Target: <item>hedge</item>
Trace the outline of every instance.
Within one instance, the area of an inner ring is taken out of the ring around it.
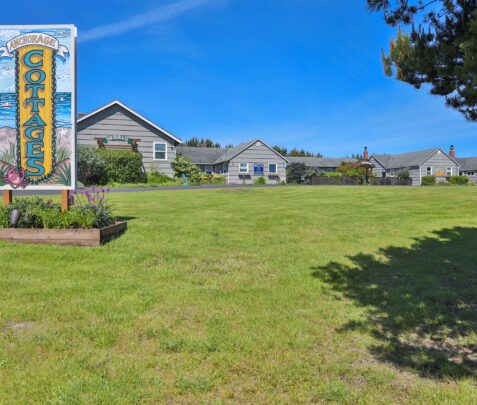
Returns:
[[[455,185],[468,185],[469,183],[469,178],[466,176],[454,176],[450,177],[450,184]]]
[[[106,177],[106,166],[105,161],[95,146],[78,145],[77,154],[77,162],[78,172],[77,170],[78,180],[85,185],[90,185],[105,184],[108,180]]]
[[[137,183],[146,182],[147,178],[142,165],[142,155],[139,153],[131,151],[99,149],[99,153],[104,160],[105,164],[105,172],[108,182],[127,183]]]
[[[429,186],[436,185],[436,180],[435,176],[423,176],[422,179],[422,183],[421,181],[422,186]]]

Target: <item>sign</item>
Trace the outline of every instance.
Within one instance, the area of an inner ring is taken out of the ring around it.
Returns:
[[[264,165],[262,164],[254,164],[254,176],[263,176],[264,174]]]
[[[127,137],[123,135],[111,135],[113,136],[109,136],[102,138],[102,142],[105,144],[109,144],[108,143],[113,141],[126,142],[130,145],[132,145],[134,142],[135,141],[131,138]]]
[[[33,189],[66,190],[76,188],[76,97],[75,58],[76,27],[69,25],[60,26],[0,26],[0,189],[6,190],[22,188]]]

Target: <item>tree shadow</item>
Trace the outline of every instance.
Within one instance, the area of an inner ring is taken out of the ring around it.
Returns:
[[[332,262],[323,267],[313,267],[313,276],[326,282],[333,290],[341,293],[366,309],[367,319],[361,322],[348,322],[341,330],[359,330],[369,332],[378,338],[379,343],[369,349],[378,360],[391,362],[398,366],[416,371],[422,376],[439,378],[448,376],[458,378],[477,374],[477,229],[457,227],[436,232],[430,237],[417,239],[411,247],[389,247],[379,250],[376,255],[360,254],[348,257],[352,264],[348,265]]]

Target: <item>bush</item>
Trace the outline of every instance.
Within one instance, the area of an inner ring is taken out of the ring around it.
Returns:
[[[226,183],[226,179],[223,175],[215,174],[211,174],[201,173],[200,180],[200,184],[224,184]]]
[[[92,146],[82,145],[78,145],[77,154],[77,163],[78,169],[77,173],[79,181],[85,185],[98,184],[103,184],[107,182],[106,173],[106,164],[98,149]]]
[[[443,181],[440,181],[436,184],[439,186],[449,186],[449,183],[447,181],[441,180]]]
[[[172,163],[172,167],[174,171],[176,178],[180,179],[184,176],[188,178],[191,184],[200,184],[202,180],[202,176],[199,168],[188,159],[180,155],[178,155]]]
[[[287,167],[286,174],[286,178],[288,183],[302,183],[305,175],[306,169],[306,168],[305,164],[298,162],[293,162]]]
[[[435,176],[423,176],[422,179],[422,183],[421,181],[422,186],[429,186],[436,185],[436,180]]]
[[[266,183],[266,179],[262,176],[258,177],[254,182],[253,181],[254,185],[265,185]]]
[[[406,180],[410,179],[410,175],[409,171],[410,170],[404,169],[400,171],[399,170],[398,176],[397,176],[399,180]]]
[[[337,172],[327,172],[323,173],[323,176],[326,177],[341,177],[342,175],[341,173]]]
[[[70,211],[62,212],[60,205],[52,203],[50,199],[46,202],[39,198],[25,198],[17,199],[7,207],[0,207],[0,228],[7,228],[11,227],[10,218],[11,212],[16,209],[20,211],[20,216],[16,228],[34,228],[38,229],[45,228],[49,229],[92,228],[100,228],[108,226],[114,223],[114,218],[105,197],[106,190],[100,190],[92,192],[87,192],[73,193],[76,197],[75,202],[71,207]]]
[[[451,176],[450,179],[450,184],[453,185],[468,185],[469,183],[469,178],[466,176]]]
[[[99,153],[105,162],[106,177],[108,182],[127,183],[137,183],[146,182],[147,178],[142,165],[142,157],[139,153],[132,151],[113,150],[99,149]]]

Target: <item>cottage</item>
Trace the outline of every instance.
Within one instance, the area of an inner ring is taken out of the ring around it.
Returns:
[[[401,171],[407,170],[412,180],[412,185],[421,185],[422,177],[427,175],[431,176],[435,176],[437,181],[445,181],[451,176],[459,176],[461,164],[456,160],[454,147],[452,145],[449,154],[438,148],[392,155],[388,154],[373,154],[369,160],[373,165],[373,175],[377,177],[389,178],[398,177]]]
[[[469,157],[467,158],[458,158],[456,159],[459,163],[461,165],[460,169],[460,173],[462,176],[466,176],[469,178],[469,182],[474,182],[472,183],[477,184],[477,157]]]
[[[121,102],[116,100],[88,114],[81,114],[78,120],[78,143],[110,149],[129,149],[141,153],[144,167],[146,171],[156,171],[172,177],[174,173],[171,165],[178,153],[192,160],[203,172],[223,174],[228,184],[251,184],[259,177],[264,177],[266,182],[270,184],[286,180],[286,167],[288,160],[260,139],[251,140],[232,148],[214,148],[186,147],[180,146],[182,140],[149,120]]]
[[[176,156],[176,147],[181,143],[181,139],[172,134],[120,102],[116,100],[86,115],[80,115],[78,121],[77,138],[79,144],[98,146],[114,149],[131,149],[141,153],[144,167],[146,171],[157,171],[171,177],[174,175],[171,165]]]
[[[281,181],[286,181],[286,167],[289,161],[283,156],[260,139],[255,139],[231,148],[215,148],[187,147],[181,146],[177,147],[177,153],[188,158],[201,169],[204,173],[215,173],[224,175],[228,184],[251,184],[259,177],[263,177],[267,184],[275,184]]]
[[[290,163],[296,162],[299,163],[303,163],[307,169],[312,169],[318,172],[336,172],[338,167],[340,167],[342,163],[357,163],[358,160],[353,158],[328,158],[320,157],[322,158],[312,157],[288,157]]]

